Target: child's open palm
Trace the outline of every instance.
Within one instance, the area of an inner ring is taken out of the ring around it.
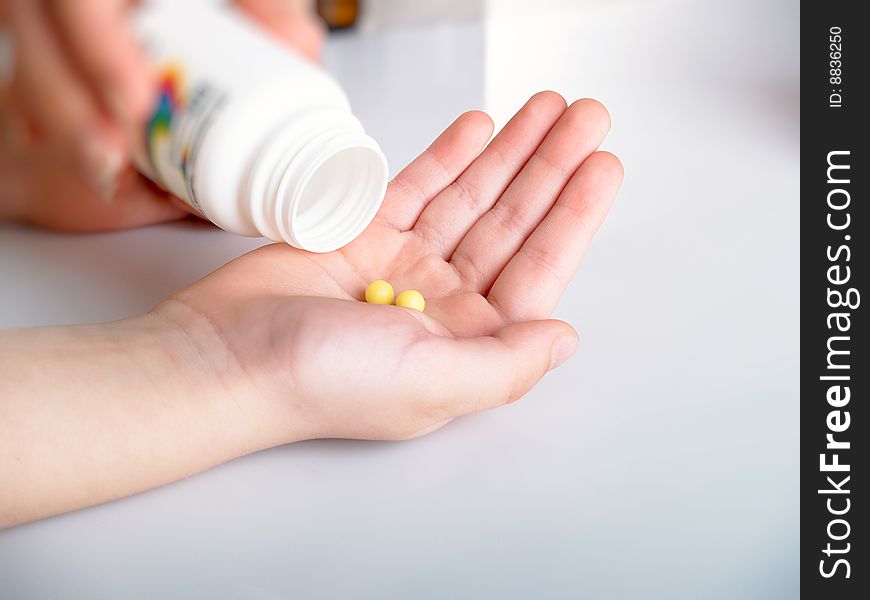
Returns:
[[[355,242],[336,252],[315,255],[279,243],[248,253],[157,306],[154,313],[176,326],[218,384],[219,393],[262,402],[287,441],[312,437],[403,438],[422,434],[459,415],[497,406],[520,397],[576,348],[577,334],[564,321],[548,320],[620,185],[623,168],[612,154],[596,151],[610,126],[606,110],[596,101],[581,100],[568,107],[558,94],[547,92],[535,95],[481,153],[492,132],[492,121],[482,112],[465,113],[391,183],[378,218]],[[366,285],[375,278],[390,281],[396,290],[417,289],[426,297],[426,312],[362,302]]]

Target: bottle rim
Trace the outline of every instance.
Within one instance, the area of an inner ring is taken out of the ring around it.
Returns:
[[[375,140],[365,134],[360,123],[351,114],[334,110],[318,110],[289,120],[273,134],[255,159],[247,189],[250,199],[250,218],[257,230],[268,239],[287,242],[295,247],[314,252],[328,252],[342,247],[354,239],[371,223],[384,199],[388,182],[388,168],[386,159]]]
[[[364,133],[351,132],[316,138],[304,147],[293,159],[302,169],[287,169],[282,176],[277,191],[274,213],[278,231],[288,244],[313,252],[329,252],[345,246],[359,236],[375,217],[384,199],[388,182],[388,169],[386,159],[376,142]]]

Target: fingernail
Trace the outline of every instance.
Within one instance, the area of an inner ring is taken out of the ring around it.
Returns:
[[[110,202],[117,188],[120,172],[123,167],[123,157],[120,151],[96,136],[88,136],[83,143],[82,148],[84,175],[106,202]]]
[[[551,356],[549,369],[552,370],[558,367],[566,361],[577,349],[579,341],[575,335],[571,334],[563,334],[554,341],[551,350]]]

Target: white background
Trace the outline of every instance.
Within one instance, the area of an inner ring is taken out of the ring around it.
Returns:
[[[478,12],[448,0],[438,19],[401,18],[399,3],[382,0],[354,34],[335,37],[327,50],[327,65],[342,79],[362,120],[382,143],[395,172],[464,109],[485,107],[500,124],[537,89],[554,88],[569,98],[597,96],[612,110],[613,130],[605,147],[622,157],[627,175],[618,202],[556,314],[581,330],[581,351],[521,401],[498,411],[463,419],[425,438],[405,443],[318,441],[283,447],[240,459],[184,481],[125,500],[0,533],[0,598],[641,598],[770,599],[798,597],[798,481],[799,145],[798,2],[589,1],[544,3],[490,2]],[[170,293],[263,241],[242,239],[202,226],[177,224],[115,234],[75,237],[0,226],[0,327],[109,320],[142,312]]]

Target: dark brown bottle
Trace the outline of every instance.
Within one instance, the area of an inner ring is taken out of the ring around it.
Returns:
[[[359,14],[359,0],[317,0],[317,12],[331,30],[351,28],[356,22]]]

